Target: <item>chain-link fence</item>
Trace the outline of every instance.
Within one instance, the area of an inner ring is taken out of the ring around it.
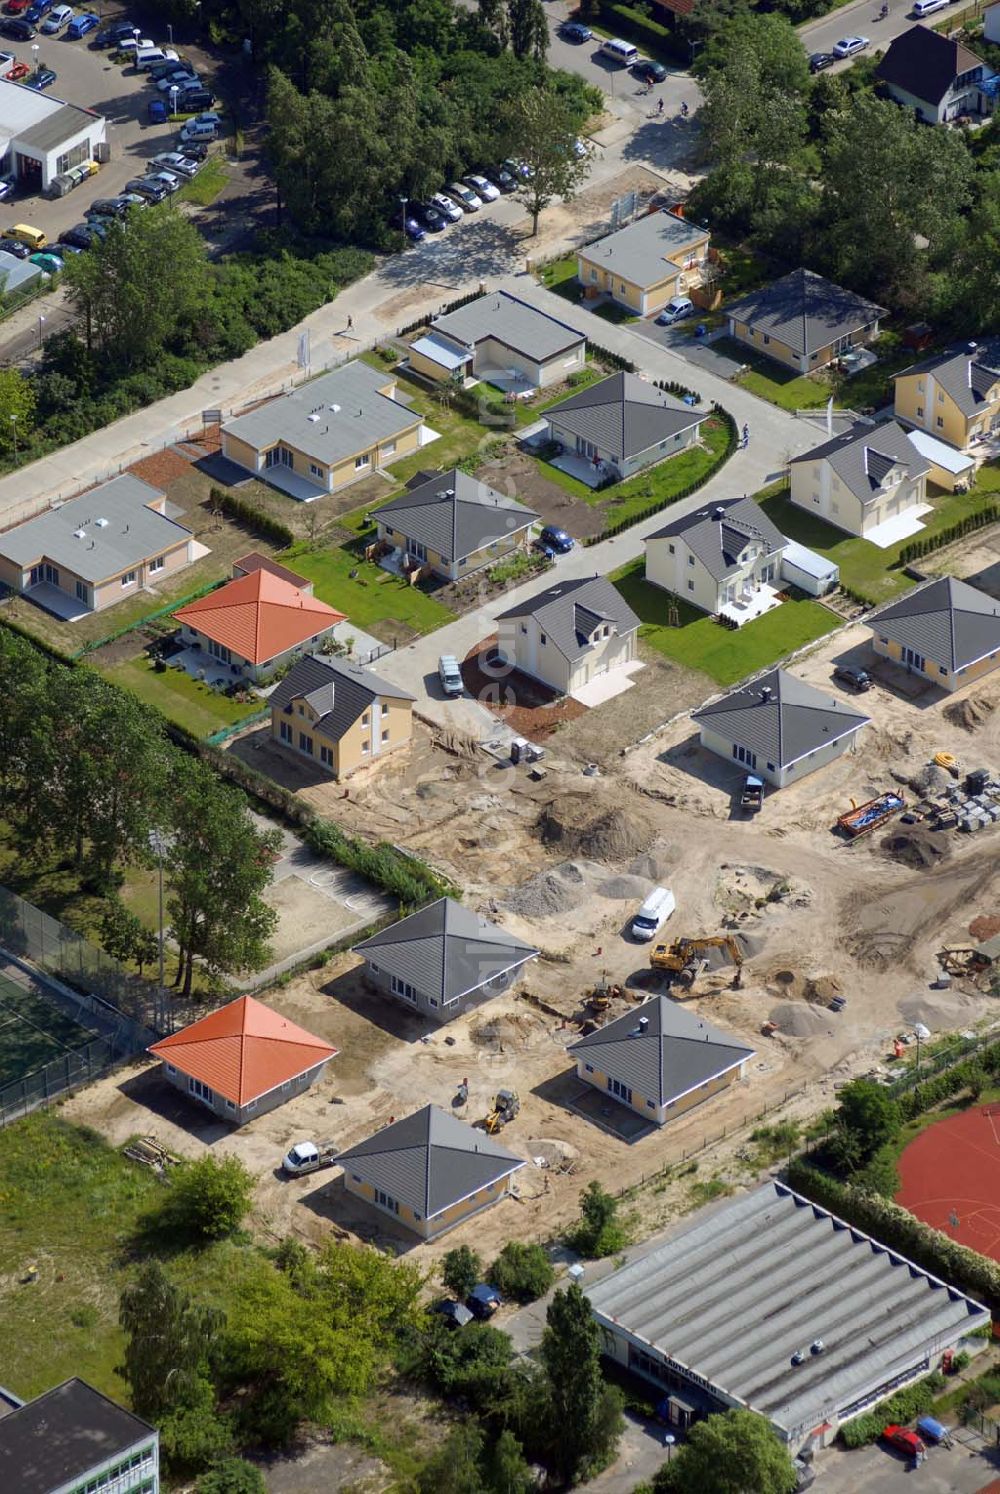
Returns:
[[[124,1059],[132,1056],[134,1049],[122,1051],[119,1041],[116,1037],[95,1037],[75,1050],[62,1054],[34,1072],[0,1087],[0,1129],[19,1119],[64,1093],[98,1078]]]

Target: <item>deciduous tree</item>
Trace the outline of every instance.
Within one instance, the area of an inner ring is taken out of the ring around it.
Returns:
[[[133,1282],[121,1293],[119,1320],[125,1335],[124,1363],[119,1372],[128,1383],[132,1408],[140,1415],[158,1423],[181,1408],[197,1404],[210,1377],[209,1367],[225,1320],[221,1312],[194,1304],[190,1297],[170,1282],[158,1261],[149,1261],[140,1268]]]
[[[548,1383],[549,1420],[554,1436],[550,1459],[558,1477],[567,1482],[573,1482],[590,1461],[604,1458],[615,1444],[623,1426],[619,1393],[605,1384],[600,1371],[600,1334],[586,1298],[575,1282],[568,1289],[557,1292],[549,1307],[539,1353]]]
[[[662,1465],[653,1482],[653,1494],[737,1494],[791,1494],[796,1485],[796,1475],[788,1451],[762,1416],[750,1411],[734,1409],[696,1423],[690,1430],[685,1441],[670,1461]]]
[[[577,154],[575,147],[578,131],[578,118],[570,106],[553,89],[539,87],[519,93],[510,103],[507,114],[508,154],[520,163],[526,173],[515,193],[532,214],[532,234],[537,235],[539,214],[557,197],[567,200],[572,198],[589,171],[589,159]]]
[[[464,1300],[479,1281],[482,1273],[482,1262],[478,1254],[467,1245],[461,1245],[447,1252],[442,1259],[440,1266],[440,1275],[445,1286],[460,1302]]]

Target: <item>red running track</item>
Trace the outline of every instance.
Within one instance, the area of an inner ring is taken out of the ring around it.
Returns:
[[[1000,1107],[990,1105],[964,1111],[925,1129],[903,1152],[898,1165],[901,1185],[895,1199],[918,1218],[983,1255],[1000,1260]]]

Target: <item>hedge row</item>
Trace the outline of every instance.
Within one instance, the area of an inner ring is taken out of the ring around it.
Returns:
[[[588,343],[590,352],[594,355],[597,360],[621,371],[637,374],[638,370],[634,362],[611,350],[595,343],[588,335]]]
[[[713,477],[730,458],[737,448],[739,438],[736,423],[731,414],[716,403],[713,407],[715,415],[723,421],[727,430],[727,443],[714,465],[699,479],[686,485],[642,510],[611,524],[606,525],[599,534],[587,537],[583,542],[587,546],[597,544],[624,531],[654,514],[699,490]]]
[[[690,397],[697,403],[701,404],[701,396],[699,392],[691,389],[676,381],[669,381],[659,380],[655,382],[655,386],[681,400]]]
[[[903,547],[898,558],[898,564],[904,565],[913,560],[945,546],[973,531],[989,525],[1000,519],[1000,504],[994,502],[986,505],[981,509],[967,515],[957,523],[935,534],[917,539]]]
[[[605,0],[600,6],[600,19],[619,36],[639,44],[653,56],[666,55],[675,60],[686,62],[688,48],[674,32],[641,12],[621,3],[615,3],[611,0]]]
[[[287,548],[294,544],[295,536],[290,528],[259,508],[214,485],[210,489],[210,499],[214,507],[277,545]]]
[[[910,1120],[935,1108],[965,1089],[982,1073],[993,1075],[1000,1073],[1000,1041],[988,1045],[969,1058],[964,1059],[900,1095],[897,1101],[902,1119]]]
[[[820,1171],[801,1158],[794,1158],[788,1169],[788,1182],[793,1189],[912,1261],[923,1269],[966,1292],[986,1304],[994,1318],[1000,1317],[1000,1264],[976,1253],[917,1219],[906,1210],[888,1199],[853,1187]]]
[[[917,1384],[903,1388],[884,1401],[879,1403],[869,1412],[857,1417],[840,1428],[839,1437],[847,1448],[855,1448],[875,1442],[888,1424],[905,1425],[930,1410],[944,1382],[940,1375],[931,1375]]]
[[[113,642],[133,631],[143,628],[152,622],[169,615],[221,586],[223,582],[214,579],[182,597],[177,598],[167,605],[147,614],[98,639],[85,643],[81,649],[71,657],[76,660]]]
[[[485,292],[481,289],[476,289],[446,304],[434,317],[446,315],[451,313],[479,298]],[[431,319],[425,315],[400,328],[397,335],[403,337],[414,331],[426,327]]]

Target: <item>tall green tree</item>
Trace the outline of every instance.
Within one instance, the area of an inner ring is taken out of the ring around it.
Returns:
[[[547,17],[541,0],[507,0],[508,23],[507,27],[511,49],[517,57],[543,61],[548,49],[549,37]]]
[[[251,821],[243,793],[224,782],[200,759],[186,759],[176,762],[172,785],[171,818],[172,835],[165,860],[169,888],[168,909],[179,954],[176,980],[186,996],[191,990],[196,959],[215,975],[263,968],[269,956],[268,941],[276,925],[276,915],[261,896],[271,882],[273,861],[281,841],[277,831],[260,832]]]
[[[238,1157],[231,1155],[218,1158],[207,1154],[176,1169],[162,1203],[152,1221],[173,1239],[202,1244],[230,1236],[238,1230],[251,1206],[255,1182],[254,1176]]]
[[[751,1411],[735,1409],[708,1418],[695,1424],[673,1458],[661,1466],[653,1481],[654,1494],[735,1494],[791,1494],[796,1486],[796,1474],[788,1451],[763,1417]]]
[[[547,1379],[550,1408],[549,1419],[555,1436],[550,1456],[558,1477],[566,1483],[574,1482],[591,1460],[606,1456],[617,1441],[622,1427],[620,1395],[604,1382],[600,1368],[600,1336],[587,1299],[576,1282],[564,1290],[557,1292],[549,1306],[539,1354]]]
[[[468,1245],[461,1245],[447,1252],[441,1260],[440,1271],[443,1283],[450,1292],[461,1301],[466,1298],[480,1279],[482,1268],[482,1260]]]
[[[485,1443],[484,1433],[472,1420],[465,1420],[458,1424],[420,1472],[417,1483],[421,1494],[487,1494],[481,1466]]]
[[[0,697],[5,703],[0,715],[0,814],[16,820],[23,811],[29,814],[37,783],[37,751],[44,737],[49,684],[49,668],[40,652],[27,641],[8,629],[0,629]]]
[[[224,1322],[222,1312],[195,1304],[190,1297],[168,1279],[160,1262],[150,1261],[141,1266],[133,1282],[121,1293],[119,1320],[125,1335],[124,1363],[119,1371],[129,1386],[131,1404],[136,1413],[157,1423],[186,1407],[198,1403],[211,1379],[210,1367]]]
[[[540,213],[557,197],[568,200],[573,197],[589,171],[589,158],[577,155],[575,147],[578,131],[578,119],[572,108],[553,90],[542,87],[521,92],[511,101],[506,114],[507,154],[522,163],[527,172],[515,194],[532,215],[532,234],[537,236]]]
[[[0,369],[0,453],[17,453],[23,450],[34,425],[36,399],[33,384],[14,368]]]
[[[101,944],[109,955],[124,964],[134,962],[138,967],[138,974],[142,975],[144,965],[154,960],[158,952],[158,938],[116,895],[112,895],[108,900],[101,922],[100,933]]]
[[[835,1114],[835,1127],[829,1145],[846,1172],[868,1162],[881,1147],[898,1136],[902,1122],[898,1103],[883,1086],[872,1080],[859,1078],[845,1085],[840,1092]]]

